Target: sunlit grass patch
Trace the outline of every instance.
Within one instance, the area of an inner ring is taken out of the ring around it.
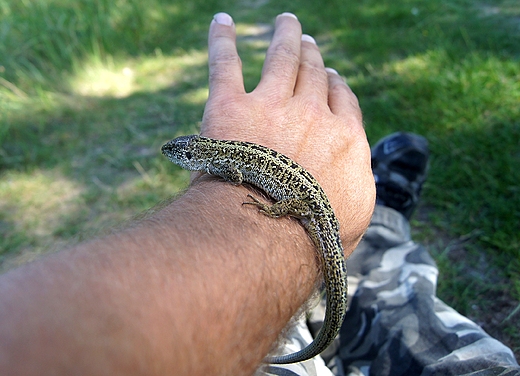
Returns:
[[[50,235],[60,217],[72,214],[82,203],[80,198],[83,189],[79,185],[55,171],[42,171],[38,170],[27,173],[11,173],[5,174],[0,182],[0,206],[10,208],[11,218],[17,227],[22,228],[26,231],[31,231],[36,235]]]
[[[517,63],[511,60],[503,60],[490,54],[473,52],[461,57],[451,57],[445,50],[431,50],[423,54],[410,56],[384,65],[380,75],[376,73],[371,77],[389,82],[390,90],[384,91],[389,95],[394,95],[399,101],[396,105],[408,111],[403,115],[417,117],[418,126],[426,130],[453,129],[470,128],[474,129],[484,127],[491,121],[503,120],[512,121],[520,116],[520,109],[517,105],[520,100],[520,70]]]
[[[134,63],[135,69],[139,73],[136,78],[136,82],[140,90],[149,92],[153,92],[184,84],[195,86],[207,86],[207,50],[204,48],[199,50],[184,51],[180,54],[171,55],[167,55],[159,50],[155,51],[154,55],[140,58]]]
[[[40,242],[46,243],[53,240],[56,230],[62,226],[65,221],[72,217],[76,217],[83,210],[85,202],[82,198],[84,187],[55,170],[36,170],[28,172],[9,172],[2,175],[0,181],[0,219],[1,227],[5,230],[2,248],[0,254],[12,251],[19,250],[18,246],[31,247]],[[24,242],[25,246],[21,244],[20,235],[29,241]]]
[[[68,75],[68,84],[70,92],[77,95],[89,97],[107,97],[122,98],[138,92],[156,92],[195,81],[200,81],[202,76],[206,74],[207,54],[206,50],[186,52],[180,55],[166,55],[157,49],[153,55],[117,61],[113,59],[91,59],[77,65],[72,73]]]
[[[71,87],[72,91],[80,95],[84,96],[105,97],[103,96],[121,97],[125,97],[135,91],[135,71],[128,67],[124,67],[120,69],[113,67],[110,69],[105,66],[99,65],[86,67],[80,72],[76,73],[71,79]]]

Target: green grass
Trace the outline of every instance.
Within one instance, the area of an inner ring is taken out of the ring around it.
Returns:
[[[168,163],[158,152],[161,143],[177,135],[196,132],[207,95],[206,38],[208,25],[214,12],[225,10],[234,16],[241,34],[251,33],[256,23],[271,24],[277,13],[290,10],[298,15],[306,32],[316,36],[328,64],[344,75],[360,99],[370,142],[396,130],[414,131],[429,138],[432,154],[430,173],[414,224],[417,238],[429,246],[440,267],[439,296],[509,344],[520,355],[520,313],[512,315],[520,300],[520,175],[520,7],[515,0],[474,1],[378,0],[316,2],[309,0],[249,1],[215,0],[152,0],[145,2],[134,0],[0,0],[0,254],[4,269],[120,224],[172,195],[186,185],[188,174]],[[239,39],[247,87],[251,90],[258,81],[266,44],[253,38]]]

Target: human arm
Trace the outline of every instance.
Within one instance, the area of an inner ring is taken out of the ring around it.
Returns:
[[[195,179],[184,195],[138,224],[111,236],[86,243],[0,276],[0,374],[18,370],[23,374],[57,373],[98,374],[250,374],[266,354],[286,322],[311,293],[318,279],[318,267],[312,243],[297,222],[287,218],[273,220],[242,204],[248,192],[244,186],[234,186],[204,175]],[[251,94],[244,93],[239,61],[234,42],[234,27],[213,22],[210,29],[210,95],[203,118],[202,134],[210,137],[251,141],[273,148],[293,158],[313,173],[327,193],[340,221],[346,254],[351,252],[368,224],[373,204],[373,184],[371,180],[369,152],[355,96],[335,73],[326,73],[317,47],[311,42],[301,42],[301,27],[294,17],[282,16],[277,19],[277,26],[258,88]]]

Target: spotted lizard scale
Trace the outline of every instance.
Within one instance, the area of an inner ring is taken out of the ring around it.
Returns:
[[[249,195],[252,201],[243,203],[258,206],[261,213],[271,217],[290,216],[298,218],[308,233],[317,249],[322,266],[327,297],[326,314],[322,328],[312,343],[305,348],[295,353],[265,358],[266,363],[279,364],[295,363],[307,360],[319,354],[329,346],[338,334],[345,315],[347,300],[347,288],[346,265],[341,241],[339,235],[339,224],[328,199],[318,182],[307,170],[286,156],[263,146],[247,142],[218,140],[193,135],[178,137],[163,145],[162,152],[170,161],[189,171],[202,171],[219,176],[234,184],[249,183],[261,189],[276,201],[273,205],[266,204]]]

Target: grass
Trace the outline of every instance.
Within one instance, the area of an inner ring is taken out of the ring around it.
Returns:
[[[0,256],[5,269],[102,231],[127,220],[184,188],[188,175],[159,156],[159,145],[176,135],[196,132],[207,94],[206,41],[207,28],[213,14],[221,9],[232,13],[242,34],[254,33],[258,24],[270,24],[277,13],[288,10],[297,14],[304,26],[304,32],[314,35],[324,52],[326,63],[342,73],[360,99],[370,142],[398,129],[423,134],[430,140],[432,160],[422,204],[413,223],[416,238],[427,244],[442,270],[438,296],[506,342],[520,355],[519,313],[520,287],[520,70],[520,7],[515,0],[473,1],[378,0],[314,2],[310,0],[250,1],[214,0],[151,0],[143,3],[136,0],[0,0]],[[243,36],[239,41],[247,87],[251,89],[257,84],[266,45],[261,38]]]

